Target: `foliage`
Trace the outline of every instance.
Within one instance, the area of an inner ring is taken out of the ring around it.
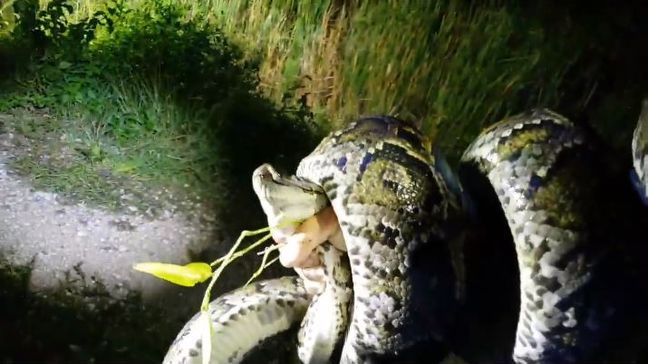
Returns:
[[[98,11],[79,22],[70,22],[70,16],[75,8],[65,0],[53,0],[47,3],[44,9],[39,9],[39,0],[16,0],[13,5],[15,24],[11,34],[14,40],[36,51],[41,52],[49,48],[56,47],[59,52],[57,56],[65,55],[67,57],[76,56],[94,37],[97,27],[101,26],[112,27],[112,18],[120,9],[122,3],[115,3],[110,6],[106,7],[105,11]],[[60,52],[65,49],[66,53]]]
[[[26,47],[32,60],[19,70],[12,88],[3,97],[0,90],[0,112],[22,107],[46,108],[63,119],[69,140],[82,140],[81,154],[75,159],[83,164],[62,170],[43,165],[36,156],[20,159],[17,167],[22,171],[38,177],[35,184],[111,206],[113,192],[122,176],[193,191],[199,195],[209,194],[211,199],[223,199],[225,184],[234,185],[269,156],[285,167],[314,144],[310,113],[302,107],[277,107],[257,93],[255,63],[241,60],[241,52],[228,42],[217,27],[191,18],[186,7],[171,1],[155,0],[142,3],[109,1],[86,14],[73,13],[76,8],[63,1],[53,1],[39,11],[30,0],[19,0],[14,5],[16,24],[12,31],[15,47]],[[288,143],[277,143],[264,137],[269,134],[284,135]],[[43,138],[43,133],[28,133],[27,137]],[[42,154],[53,153],[42,142]]]
[[[225,97],[230,89],[253,81],[254,68],[247,69],[237,63],[240,57],[238,49],[230,45],[218,28],[184,19],[186,8],[159,0],[143,3],[140,7],[127,10],[115,25],[112,32],[106,31],[99,34],[97,39],[92,44],[86,58],[101,67],[104,74],[115,74],[121,77],[153,79],[160,81],[189,101],[197,99],[207,104],[218,101]]]
[[[579,55],[564,39],[547,34],[538,23],[522,17],[521,11],[515,7],[505,8],[494,2],[468,4],[459,0],[423,1],[275,1],[268,5],[265,1],[239,1],[213,0],[206,6],[227,34],[246,46],[249,56],[261,55],[260,75],[262,90],[275,101],[305,99],[314,111],[337,124],[351,120],[359,114],[389,113],[420,121],[431,137],[438,136],[445,149],[456,156],[486,123],[495,121],[506,114],[536,105],[555,106],[561,94],[560,87],[564,74]]]

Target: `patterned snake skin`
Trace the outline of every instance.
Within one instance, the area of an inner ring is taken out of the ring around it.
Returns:
[[[315,248],[320,260],[323,265],[321,274],[323,281],[312,289],[316,292],[302,321],[298,336],[298,357],[304,363],[327,363],[338,356],[343,343],[348,322],[349,306],[352,294],[352,289],[349,263],[342,251],[335,249],[332,244],[324,243]],[[254,171],[252,181],[255,192],[267,217],[269,226],[293,232],[298,224],[313,216],[330,204],[319,186],[296,178],[292,176],[287,177],[281,176],[270,164],[264,164]]]
[[[632,143],[633,155],[633,162],[636,180],[635,181],[636,187],[644,203],[648,206],[648,98],[643,100],[642,109],[637,126],[633,135]]]
[[[440,173],[433,168],[435,164],[429,148],[418,131],[404,122],[388,117],[374,117],[359,120],[325,138],[316,149],[299,164],[296,175],[322,187],[339,220],[351,265],[354,294],[353,314],[340,362],[347,363],[391,361],[394,354],[405,355],[408,349],[425,346],[442,337],[451,316],[455,295],[455,276],[448,247],[449,234],[446,222],[459,211],[458,203]]]
[[[344,363],[381,362],[435,362],[433,356],[452,324],[461,284],[453,246],[457,224],[463,216],[458,188],[450,176],[439,167],[420,133],[408,124],[390,117],[370,117],[359,120],[328,136],[298,167],[296,177],[321,187],[338,217],[348,251],[352,274],[354,295],[352,315],[340,361]],[[485,130],[465,152],[461,164],[475,167],[488,178],[504,212],[515,244],[520,276],[520,310],[513,356],[515,363],[578,363],[599,359],[600,347],[610,342],[609,333],[624,307],[628,280],[635,271],[626,263],[623,237],[610,240],[607,226],[616,224],[598,216],[594,211],[615,207],[597,202],[609,186],[598,182],[596,162],[592,159],[588,135],[562,116],[546,110],[537,110],[504,120]],[[645,106],[633,140],[634,165],[640,182],[646,184],[648,110]],[[303,296],[302,281],[293,278],[290,289],[279,287],[276,292],[264,291],[270,301],[289,292],[300,297],[297,311],[278,314],[300,322],[311,297]],[[170,353],[181,346],[196,351],[195,339],[187,341],[189,322],[170,349]],[[255,295],[254,290],[229,295],[245,303],[245,295]],[[301,328],[316,327],[322,318],[315,316]],[[218,299],[213,305],[236,309]],[[237,362],[229,360],[215,360],[211,363]],[[253,319],[249,330],[257,330]],[[182,363],[177,359],[166,363]]]
[[[298,335],[298,356],[303,363],[328,363],[341,349],[348,320],[348,308],[351,297],[351,282],[348,259],[330,244],[323,244],[316,248],[323,266],[323,282],[314,292],[299,278],[286,277],[265,281],[229,292],[210,304],[209,314],[212,319],[212,346],[214,350],[209,363],[238,363],[245,360],[251,350],[263,340],[288,329],[301,321],[301,326]],[[258,196],[270,226],[287,226],[306,219],[327,206],[328,202],[318,186],[289,177],[285,178],[278,174],[270,165],[264,164],[253,172],[253,187]],[[184,327],[164,358],[164,364],[197,364],[202,362],[201,333],[198,313]]]
[[[348,263],[341,252],[336,250],[328,243],[318,248],[321,260],[329,270],[325,271],[325,288],[314,295],[306,289],[301,278],[293,277],[285,277],[262,281],[227,293],[210,303],[209,310],[212,328],[212,352],[209,363],[239,363],[247,358],[249,352],[264,340],[289,329],[302,322],[298,335],[298,357],[305,363],[327,363],[341,346],[346,327],[348,303],[350,298]],[[164,364],[202,364],[202,332],[199,321],[200,314],[196,314],[192,319],[187,322],[170,347],[164,359]]]
[[[301,320],[305,313],[311,300],[301,280],[296,277],[285,277],[277,279],[259,282],[226,294],[211,302],[208,310],[211,320],[212,330],[212,350],[210,363],[239,363],[255,347],[263,340],[288,329]],[[163,363],[168,364],[202,364],[202,332],[198,313],[187,322],[167,351]]]
[[[463,157],[463,163],[475,163],[490,181],[502,207],[515,243],[520,277],[520,310],[513,356],[516,363],[580,363],[597,359],[597,350],[621,308],[623,293],[620,288],[627,279],[621,271],[631,269],[621,262],[622,249],[628,242],[612,238],[606,227],[615,224],[600,217],[606,206],[603,202],[609,186],[601,184],[592,149],[585,132],[563,117],[548,110],[537,110],[504,120],[488,129],[468,148]]]

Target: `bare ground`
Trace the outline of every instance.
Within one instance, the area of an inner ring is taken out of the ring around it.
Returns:
[[[25,280],[27,294],[37,296],[47,301],[60,301],[63,306],[75,301],[71,311],[86,310],[93,312],[89,317],[104,315],[106,307],[113,307],[110,302],[124,302],[135,296],[138,304],[144,310],[150,306],[160,310],[158,316],[142,316],[140,321],[156,321],[142,323],[141,330],[134,327],[117,327],[116,331],[131,330],[134,337],[156,333],[163,349],[173,338],[173,330],[179,328],[183,321],[197,311],[204,291],[204,285],[192,288],[179,287],[131,269],[135,263],[152,261],[182,264],[204,257],[214,259],[226,251],[233,240],[222,228],[216,212],[196,202],[187,202],[181,207],[165,195],[165,190],[138,185],[139,192],[148,198],[143,201],[122,200],[129,202],[116,209],[87,204],[81,200],[35,188],[30,177],[21,175],[11,168],[12,162],[37,148],[35,143],[10,130],[0,128],[0,272],[27,270],[27,276],[16,275],[15,280]],[[231,267],[221,280],[214,295],[236,287],[247,280],[255,264],[252,258]],[[62,360],[96,358],[91,347],[83,356],[67,354],[80,350],[73,339],[58,338],[67,346],[54,356]],[[115,344],[109,334],[101,334],[103,350],[110,353],[117,351],[126,352],[133,349],[126,343]],[[23,324],[30,320],[13,316],[8,324],[0,313],[0,326],[15,327],[25,336],[34,334]],[[43,356],[21,356],[25,351],[18,343],[17,356],[0,358],[11,362],[25,358],[55,362],[48,353]],[[31,338],[21,344],[26,347],[43,345],[47,338]],[[92,326],[91,322],[69,322],[72,331],[79,330],[83,333],[85,323]],[[11,337],[0,334],[0,353],[4,344],[11,348]],[[65,158],[64,154],[41,154],[51,160]],[[158,329],[160,322],[171,328],[171,336]],[[138,363],[141,357],[118,354],[115,358],[138,358]],[[23,310],[18,315],[33,315],[33,310]],[[120,191],[117,184],[117,191],[123,196],[133,195],[128,191]],[[12,301],[7,299],[13,305],[23,305],[22,299]],[[0,301],[6,298],[7,291],[0,290]],[[267,273],[276,275],[279,270],[275,269]],[[153,358],[164,353],[155,351]],[[54,332],[66,333],[55,328]]]

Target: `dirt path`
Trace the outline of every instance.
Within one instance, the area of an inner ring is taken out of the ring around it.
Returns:
[[[53,193],[38,191],[7,167],[12,156],[10,148],[0,148],[0,272],[29,271],[27,277],[19,275],[2,276],[4,285],[0,291],[0,307],[0,326],[15,333],[8,336],[0,334],[0,353],[0,359],[57,362],[53,357],[65,361],[106,357],[118,360],[157,361],[183,321],[197,311],[203,292],[203,287],[186,288],[173,285],[132,269],[133,263],[150,261],[184,263],[195,260],[195,254],[209,249],[219,251],[227,249],[226,244],[214,249],[219,228],[211,218],[209,224],[197,214],[191,218],[181,213],[166,210],[153,219],[140,214],[119,213],[70,202]],[[157,332],[154,337],[147,336],[144,332]],[[144,307],[161,308],[151,311]],[[44,306],[32,302],[47,302]],[[128,300],[137,296],[137,301]]]
[[[138,262],[151,261],[182,263],[190,261],[189,252],[207,249],[215,227],[204,225],[178,214],[168,214],[155,220],[150,220],[142,216],[118,214],[87,207],[82,204],[66,204],[56,194],[36,191],[7,168],[8,151],[2,151],[0,155],[0,264],[14,266],[31,266],[30,288],[36,291],[57,289],[63,284],[86,286],[100,282],[115,299],[125,298],[130,291],[141,292],[145,302],[156,302],[162,293],[167,300],[184,300],[188,290],[175,287],[133,270],[132,265]]]
[[[180,208],[161,190],[138,186],[138,192],[157,203],[155,215],[147,213],[149,209],[124,208],[112,209],[91,206],[58,194],[37,190],[26,176],[19,175],[10,166],[19,157],[34,153],[39,158],[60,158],[62,154],[42,146],[44,141],[30,140],[8,128],[3,129],[0,117],[0,271],[2,282],[11,283],[0,287],[0,319],[0,360],[64,362],[102,358],[120,361],[157,362],[183,323],[197,311],[204,291],[204,286],[189,288],[176,286],[132,269],[134,263],[151,261],[183,264],[192,261],[210,261],[227,252],[233,239],[216,216],[224,212],[212,211],[194,202],[188,202]],[[259,258],[252,256],[229,267],[213,292],[213,296],[239,286],[246,281],[259,262]],[[263,277],[290,274],[287,270],[275,267],[263,273]],[[249,214],[247,222],[255,229],[256,220]],[[29,356],[33,347],[42,347],[35,356]],[[25,272],[29,274],[12,276],[6,272]],[[46,304],[35,303],[27,294]],[[32,330],[34,322],[40,327]],[[54,303],[51,313],[49,303]]]

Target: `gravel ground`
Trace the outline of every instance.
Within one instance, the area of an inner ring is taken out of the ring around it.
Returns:
[[[13,172],[8,166],[16,151],[12,146],[12,134],[0,134],[0,272],[24,272],[26,268],[29,273],[3,276],[0,294],[0,362],[91,362],[103,359],[122,362],[157,362],[183,322],[197,312],[205,285],[192,288],[180,287],[132,269],[134,263],[152,261],[182,264],[205,257],[212,260],[226,251],[232,239],[226,238],[212,213],[198,209],[184,214],[169,204],[154,216],[131,211],[115,212],[87,205],[55,194],[34,189],[26,179]],[[219,291],[232,289],[246,280],[252,265],[235,264],[219,283]]]
[[[215,229],[194,220],[190,220],[179,214],[167,213],[154,221],[142,216],[111,213],[79,204],[68,204],[55,194],[35,190],[8,169],[5,162],[11,156],[5,151],[0,153],[0,264],[14,266],[28,266],[32,268],[29,285],[33,291],[45,291],[60,288],[62,284],[79,285],[79,288],[101,282],[111,296],[117,299],[125,298],[130,291],[141,292],[144,302],[158,302],[162,294],[165,298],[165,305],[174,301],[185,302],[188,289],[173,286],[150,276],[134,271],[131,266],[138,262],[155,261],[182,264],[190,261],[190,252],[202,251],[208,248]]]
[[[105,209],[60,195],[35,189],[27,176],[21,176],[9,167],[16,158],[32,154],[38,142],[6,129],[0,131],[0,274],[0,307],[0,353],[0,362],[100,362],[104,359],[113,362],[159,362],[166,348],[185,321],[197,311],[205,288],[205,284],[192,288],[180,287],[132,269],[133,264],[150,261],[183,264],[192,261],[210,261],[225,253],[235,238],[231,227],[225,228],[218,216],[233,211],[214,211],[197,202],[173,200],[165,190],[137,186],[137,192],[153,201],[156,213],[151,215],[146,208]],[[261,259],[253,256],[236,262],[227,269],[212,293],[213,297],[239,286],[246,281]],[[263,273],[261,278],[291,274],[287,269],[272,267]],[[254,211],[247,211],[245,223],[250,228],[259,228]],[[45,148],[45,156],[66,157]],[[130,191],[125,191],[121,197],[130,202]],[[244,204],[236,208],[243,210],[255,207]],[[141,206],[148,206],[152,201],[144,201]]]

